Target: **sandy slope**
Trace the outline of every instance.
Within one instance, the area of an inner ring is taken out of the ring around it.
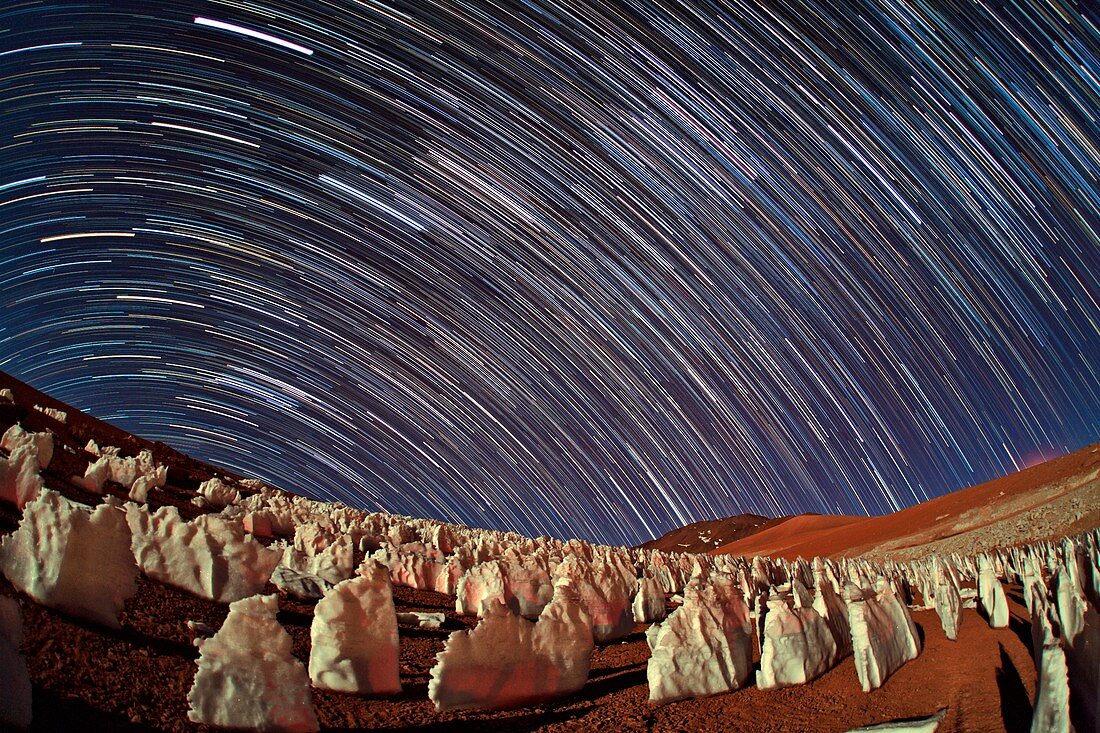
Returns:
[[[996,547],[1074,534],[1100,525],[1100,443],[989,482],[955,492],[886,516],[867,518],[799,515],[745,538],[714,549],[714,554],[771,555],[792,559],[798,556],[831,555],[853,556],[865,554],[903,558],[935,552],[959,552],[967,554]]]

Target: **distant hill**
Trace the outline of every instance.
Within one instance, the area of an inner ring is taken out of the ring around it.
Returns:
[[[741,514],[725,518],[699,521],[671,531],[658,538],[643,543],[640,547],[647,549],[657,549],[669,552],[707,553],[718,547],[746,538],[761,531],[786,521],[790,517],[772,518],[754,514]]]
[[[792,559],[796,557],[869,555],[904,559],[934,552],[943,554],[957,552],[965,555],[998,547],[1071,535],[1100,526],[1100,443],[970,488],[963,489],[888,515],[873,517],[802,515],[786,518],[713,548],[712,554],[769,555]]]

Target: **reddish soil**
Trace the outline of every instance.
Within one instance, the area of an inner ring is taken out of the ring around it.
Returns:
[[[453,613],[453,599],[436,593],[395,588],[397,610],[443,610],[448,615],[445,629],[434,631],[401,626],[401,676],[404,692],[391,699],[374,699],[315,691],[313,701],[325,729],[460,730],[494,731],[637,730],[840,731],[877,722],[931,714],[945,706],[949,710],[942,731],[1027,731],[1036,677],[1029,650],[1029,626],[1017,592],[1009,594],[1013,621],[1009,629],[993,630],[972,610],[965,611],[958,642],[947,641],[933,611],[913,612],[926,644],[921,655],[898,671],[881,689],[865,694],[860,689],[851,657],[812,684],[766,692],[752,686],[733,693],[654,707],[647,702],[646,662],[649,655],[641,625],[625,641],[596,647],[589,682],[580,693],[560,703],[502,712],[436,713],[426,694],[429,672],[449,632],[476,623]],[[228,608],[140,578],[138,592],[126,605],[120,630],[103,629],[41,607],[0,578],[0,594],[17,597],[23,613],[25,636],[23,647],[33,682],[35,730],[190,730],[201,728],[188,722],[186,696],[193,680],[197,655],[188,619],[219,628]],[[169,486],[150,493],[151,505],[174,504],[188,515],[200,511],[188,502],[199,482],[215,471],[164,446],[133,438],[0,374],[0,387],[12,386],[19,404],[0,406],[0,431],[19,419],[27,429],[55,431],[57,455],[44,475],[48,486],[89,504],[99,501],[71,484],[67,477],[82,471],[92,457],[82,451],[87,439],[122,447],[124,456],[148,447],[169,469]],[[280,596],[280,621],[295,640],[295,655],[307,661],[312,604]],[[0,533],[13,531],[19,516],[12,506],[0,505]],[[69,419],[65,426],[31,408],[35,403],[68,411]],[[928,513],[933,516],[952,510],[946,503]],[[850,524],[826,532],[846,532]]]
[[[873,517],[797,516],[712,551],[716,554],[768,555],[792,559],[796,557],[876,555],[903,558],[935,551],[968,554],[992,548],[1074,535],[1100,525],[1100,445],[1095,445],[986,483],[954,492],[886,516]]]
[[[630,730],[844,731],[857,726],[901,718],[930,715],[944,706],[949,710],[942,731],[1026,731],[1035,689],[1035,673],[1028,644],[1030,629],[1017,593],[1011,600],[1012,623],[1009,629],[992,630],[974,610],[965,611],[958,642],[947,641],[932,610],[913,613],[926,645],[922,653],[871,694],[861,692],[851,657],[811,684],[766,692],[751,686],[729,694],[656,706],[647,703],[646,663],[649,654],[641,625],[625,641],[596,647],[589,682],[581,693],[560,703],[511,711],[436,713],[426,694],[429,672],[449,632],[474,624],[474,619],[455,616],[449,596],[400,588],[394,590],[398,610],[435,610],[447,612],[447,628],[436,631],[401,626],[401,695],[385,700],[314,691],[312,702],[325,729],[460,730],[498,731]],[[26,638],[23,646],[34,685],[34,730],[172,730],[206,729],[188,722],[186,696],[192,683],[197,655],[186,620],[200,621],[216,629],[225,618],[227,608],[142,579],[138,594],[127,604],[120,631],[105,630],[42,608],[0,580],[0,594],[17,596],[23,612]],[[312,604],[281,597],[279,620],[295,640],[295,655],[307,662]]]

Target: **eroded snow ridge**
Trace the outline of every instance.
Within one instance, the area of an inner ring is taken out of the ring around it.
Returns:
[[[349,535],[339,533],[333,529],[312,522],[298,525],[295,531],[293,544],[285,548],[282,555],[281,564],[300,573],[320,578],[333,585],[350,578],[355,574],[355,550],[353,538]]]
[[[503,563],[494,560],[479,563],[469,568],[459,580],[456,590],[456,604],[455,609],[457,613],[484,616],[488,611],[499,603],[505,605],[505,595]]]
[[[730,576],[713,575],[705,586],[698,578],[688,583],[684,592],[684,605],[674,611],[665,621],[653,624],[647,631],[646,637],[652,653],[647,666],[647,675],[651,702],[660,703],[727,692],[740,688],[749,681],[752,670],[752,631],[748,608],[741,591]]]
[[[1100,685],[1100,616],[1097,605],[1100,600],[1100,530],[1094,529],[1084,535],[1065,539],[1059,544],[1044,541],[1024,548],[1014,548],[1008,555],[1012,563],[1004,566],[1008,576],[1014,566],[1015,575],[1023,582],[1032,622],[1032,646],[1038,678],[1031,731],[1096,731],[1098,726],[1097,713]]]
[[[115,504],[105,503],[93,509],[67,499],[54,491],[46,489],[24,507],[23,517],[16,531],[0,541],[0,568],[11,583],[43,605],[113,628],[120,628],[118,617],[126,600],[136,592],[137,567],[130,548],[131,534],[124,513]]]
[[[540,562],[540,558],[533,556],[506,563],[504,570],[506,601],[512,610],[525,617],[538,617],[553,598],[554,588],[548,569]]]
[[[90,440],[85,449],[98,455],[97,460],[89,464],[83,477],[73,476],[71,480],[76,484],[93,493],[103,494],[105,482],[109,480],[119,484],[128,491],[131,500],[141,503],[147,502],[148,493],[151,488],[164,486],[167,480],[167,467],[155,463],[151,451],[143,450],[136,456],[122,458],[118,454],[120,449],[113,447],[100,448]]]
[[[540,564],[538,558],[531,557],[521,560],[505,559],[482,562],[472,566],[461,576],[456,587],[456,613],[484,615],[486,609],[501,601],[514,613],[528,617],[537,617],[553,596],[553,586],[548,570]]]
[[[206,599],[226,603],[260,593],[280,559],[279,553],[265,547],[245,533],[242,522],[211,514],[202,515],[190,522],[184,521],[174,506],[164,506],[151,514],[146,508],[127,502],[126,518],[133,533],[133,554],[142,570],[148,577],[187,591]]]
[[[570,554],[556,568],[553,576],[555,585],[567,584],[575,590],[586,607],[592,622],[595,641],[602,643],[622,638],[628,635],[634,626],[633,610],[631,604],[631,596],[636,586],[632,567],[628,579],[611,560],[598,556],[592,563]]]
[[[833,634],[824,618],[809,605],[793,608],[785,598],[774,592],[767,602],[760,666],[756,679],[759,689],[771,689],[805,683],[825,673],[841,660]],[[806,597],[799,601],[805,603]]]
[[[1033,593],[1044,593],[1042,574],[1039,562],[1033,554],[1028,553],[1021,556],[1018,561],[1018,576],[1022,591],[1025,608],[1031,609]]]
[[[958,581],[951,566],[937,557],[933,557],[934,606],[946,636],[950,640],[956,640],[962,617],[961,611],[962,607]]]
[[[839,593],[839,583],[831,565],[827,565],[821,558],[815,558],[813,575],[816,594],[814,598],[813,607],[825,621],[831,631],[837,651],[838,659],[843,659],[852,653],[852,641],[847,608]]]
[[[392,585],[431,590],[455,596],[461,578],[471,563],[458,556],[445,557],[443,551],[434,546],[417,543],[408,544],[396,547],[384,541],[374,553],[372,557],[389,568]],[[454,545],[450,542],[445,540],[441,543],[449,547]]]
[[[535,623],[513,613],[501,602],[491,604],[474,630],[452,632],[431,673],[429,696],[439,711],[476,708],[501,709],[533,704],[565,696],[582,688],[587,679],[593,645],[591,622],[586,609],[574,590],[561,584]]]
[[[464,574],[473,563],[472,559],[463,547],[456,547],[454,554],[447,558],[435,578],[435,584],[432,590],[451,596],[456,596],[459,582]]]
[[[370,695],[384,695],[400,693],[398,629],[388,570],[379,563],[367,560],[359,569],[361,576],[338,583],[317,603],[311,628],[311,650],[309,660],[309,675],[315,687],[342,692]]]
[[[276,535],[274,528],[274,518],[271,512],[264,510],[246,511],[242,518],[243,525],[246,531],[256,537],[273,539]]]
[[[990,626],[994,628],[1002,628],[1007,627],[1009,619],[1007,603],[1003,588],[995,570],[988,556],[984,553],[978,556],[979,566],[978,580],[979,584],[979,598],[983,609],[988,617]]]
[[[67,412],[51,407],[44,407],[38,404],[34,404],[34,409],[61,423],[66,423],[67,419]]]
[[[647,569],[637,580],[637,585],[632,606],[633,619],[637,623],[649,623],[662,620],[666,617],[666,607],[665,596],[660,583]]]
[[[319,731],[319,724],[312,707],[309,680],[305,667],[292,654],[292,638],[275,619],[278,608],[276,597],[257,595],[231,603],[226,621],[215,635],[207,639],[196,639],[195,643],[199,650],[198,668],[188,698],[189,705],[188,718],[193,722],[224,728],[295,733]]]
[[[36,457],[40,470],[48,467],[52,459],[54,451],[53,434],[47,431],[39,432],[31,432],[22,428],[20,424],[16,423],[7,429],[0,440],[0,447],[11,453],[21,446],[33,446],[36,452]]]
[[[261,485],[258,492],[244,499],[238,504],[250,512],[260,515],[261,528],[272,536],[287,537],[293,537],[297,523],[295,499],[300,497],[294,497],[275,490],[269,487]],[[259,531],[255,533],[260,536],[264,536]]]
[[[0,499],[13,504],[20,510],[35,498],[44,485],[39,470],[47,467],[52,459],[54,449],[52,433],[46,432],[28,432],[17,423],[7,429],[0,440],[0,446],[10,454],[6,458],[0,457]]]
[[[880,581],[877,593],[862,591],[852,584],[845,587],[844,597],[848,607],[853,649],[857,673],[865,693],[882,685],[889,676],[906,662],[917,657],[920,651],[919,638],[908,610],[898,599],[891,583]]]
[[[1062,548],[1062,566],[1052,578],[1051,595],[1056,606],[1070,689],[1071,719],[1077,730],[1097,730],[1100,726],[1098,711],[1100,692],[1100,613],[1090,597],[1097,598],[1094,575],[1097,571],[1094,554],[1079,552],[1074,542],[1066,541]]]
[[[101,495],[104,493],[104,486],[110,475],[110,456],[101,456],[95,461],[89,463],[83,476],[72,476],[70,481],[90,492]]]
[[[21,613],[17,601],[11,598],[0,596],[0,682],[0,727],[20,729],[27,729],[32,721],[32,688],[25,659],[19,650],[23,636]]]
[[[38,449],[32,444],[24,444],[15,448],[7,458],[0,458],[0,499],[13,504],[21,510],[37,496],[39,491],[45,486],[39,471]]]
[[[1069,676],[1065,652],[1057,632],[1057,624],[1052,617],[1056,615],[1056,610],[1050,606],[1045,595],[1037,592],[1033,595],[1031,610],[1033,652],[1038,673],[1037,690],[1031,726],[1031,733],[1069,733],[1072,729],[1070,713],[1070,691]]]
[[[220,508],[235,504],[240,501],[240,492],[217,476],[201,483],[199,487],[199,494],[211,507]]]

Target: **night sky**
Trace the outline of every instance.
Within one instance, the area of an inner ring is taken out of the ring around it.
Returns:
[[[0,12],[0,368],[94,415],[193,455],[320,499],[525,533],[633,544],[694,520],[740,513],[883,513],[995,477],[1100,439],[1100,6],[1094,3],[986,0],[704,3],[320,2],[6,2]]]

